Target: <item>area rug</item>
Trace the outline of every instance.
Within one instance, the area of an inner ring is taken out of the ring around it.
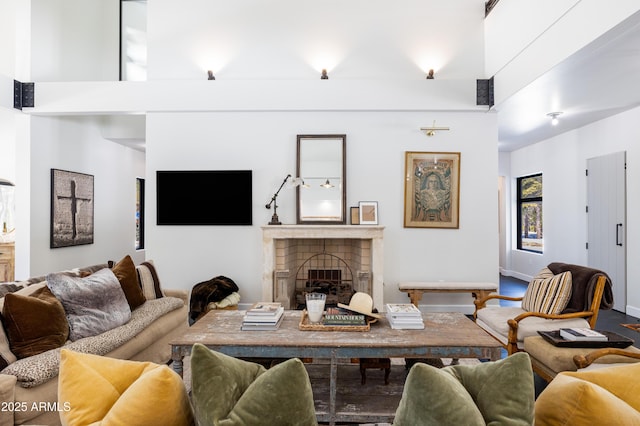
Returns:
[[[640,332],[640,323],[633,323],[631,324],[619,324],[622,326],[630,329],[636,331]]]

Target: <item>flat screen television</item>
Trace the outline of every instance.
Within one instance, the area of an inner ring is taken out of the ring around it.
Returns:
[[[183,171],[171,170],[158,171],[156,173],[157,225],[252,225],[252,170],[187,170]]]

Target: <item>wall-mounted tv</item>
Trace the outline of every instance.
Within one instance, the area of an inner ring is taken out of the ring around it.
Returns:
[[[157,225],[252,225],[252,170],[186,170],[182,171],[172,170],[158,171],[156,173]]]

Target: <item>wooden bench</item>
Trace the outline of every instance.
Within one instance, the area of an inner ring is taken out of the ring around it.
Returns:
[[[422,297],[423,293],[431,292],[450,293],[471,293],[475,299],[481,299],[487,296],[491,293],[497,291],[498,287],[497,283],[477,282],[460,282],[436,281],[434,282],[400,282],[398,285],[400,291],[408,293],[411,303],[417,306]]]

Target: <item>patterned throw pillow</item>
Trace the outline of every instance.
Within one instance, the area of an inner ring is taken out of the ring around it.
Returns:
[[[543,268],[532,280],[529,284],[523,298],[521,307],[526,311],[543,313],[548,314],[560,314],[566,307],[571,297],[572,291],[572,273],[568,271],[555,275],[547,268]]]
[[[149,260],[142,263],[136,267],[138,277],[138,281],[142,290],[145,300],[151,300],[163,297],[163,293],[161,287],[159,277],[153,261]]]

